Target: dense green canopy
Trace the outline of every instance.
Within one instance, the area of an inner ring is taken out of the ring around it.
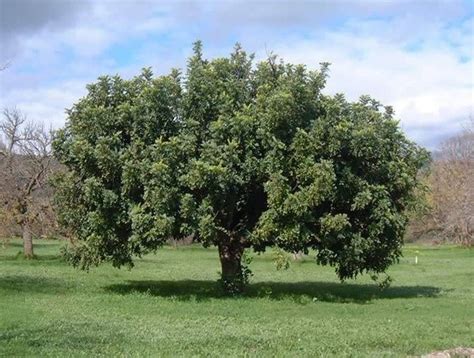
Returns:
[[[88,86],[88,93],[69,110],[66,127],[58,132],[54,147],[56,156],[69,170],[57,180],[57,199],[61,221],[80,242],[70,256],[74,263],[83,267],[109,260],[116,266],[131,264],[133,257],[156,249],[168,239],[193,235],[195,241],[218,247],[225,281],[241,278],[241,258],[243,250],[250,247],[262,252],[267,246],[276,246],[290,252],[315,249],[317,263],[333,265],[340,279],[350,278],[364,272],[381,273],[399,257],[407,217],[405,213],[417,184],[417,173],[425,158],[425,152],[407,139],[400,129],[391,109],[365,96],[355,103],[349,102],[342,95],[328,96],[321,93],[327,77],[327,64],[322,64],[320,70],[312,71],[301,65],[287,64],[273,57],[254,65],[251,57],[237,45],[230,57],[205,60],[198,41],[184,77],[176,69],[168,75],[154,78],[149,68],[131,80],[107,76]]]

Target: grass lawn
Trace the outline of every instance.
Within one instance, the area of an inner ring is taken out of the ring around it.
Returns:
[[[285,271],[275,271],[271,253],[254,257],[251,267],[254,273],[250,287],[244,296],[236,298],[221,297],[216,284],[219,267],[216,250],[193,246],[177,248],[167,247],[136,262],[134,270],[115,269],[106,264],[87,273],[71,268],[60,259],[58,252],[61,243],[54,241],[37,241],[35,247],[38,260],[26,261],[16,255],[21,249],[20,241],[11,240],[5,248],[0,248],[0,356],[259,356],[357,356],[385,357],[415,355],[462,346],[474,347],[474,251],[452,247],[406,247],[400,264],[393,266],[389,273],[395,279],[390,288],[382,291],[366,277],[340,284],[332,269],[316,266],[310,258],[294,263]],[[414,265],[415,250],[419,250],[419,263]]]

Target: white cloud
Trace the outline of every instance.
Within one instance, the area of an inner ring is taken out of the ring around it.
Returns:
[[[43,123],[50,125],[54,128],[58,128],[64,125],[66,116],[65,109],[71,107],[81,96],[85,95],[86,91],[83,80],[77,80],[73,81],[67,81],[54,86],[38,89],[27,89],[13,90],[7,93],[2,99],[0,103],[1,107],[11,107],[15,106],[28,116],[30,120]]]
[[[22,50],[13,60],[11,68],[0,74],[0,106],[18,106],[33,119],[47,121],[58,127],[64,123],[64,108],[70,107],[85,91],[85,85],[100,75],[119,73],[126,77],[136,74],[142,66],[153,66],[157,73],[163,73],[176,66],[183,67],[193,40],[204,39],[205,53],[212,57],[230,53],[233,42],[240,41],[248,51],[257,51],[257,58],[265,58],[267,50],[272,50],[289,62],[304,63],[313,68],[324,60],[332,63],[327,89],[328,93],[343,92],[353,101],[363,94],[368,94],[393,107],[409,135],[424,144],[431,146],[439,139],[460,128],[459,123],[473,113],[474,61],[474,17],[459,20],[465,8],[462,2],[433,2],[430,7],[393,2],[376,3],[369,1],[358,4],[336,0],[335,6],[316,2],[291,4],[287,1],[277,1],[271,6],[259,4],[228,2],[218,4],[190,2],[176,4],[150,1],[137,3],[129,2],[90,2],[91,6],[81,8],[68,28],[61,19],[60,26],[40,26],[33,32],[21,32],[15,38]],[[106,54],[111,47],[134,44],[130,63]]]
[[[429,34],[430,41],[425,44],[421,44],[414,50],[405,49],[405,42],[385,41],[385,36],[379,37],[375,26],[372,34],[365,30],[367,25],[363,21],[358,28],[356,23],[351,24],[350,31],[345,29],[316,36],[312,39],[279,43],[274,46],[274,51],[290,62],[304,63],[316,68],[316,62],[327,61],[332,63],[326,92],[332,93],[343,92],[353,101],[363,94],[368,94],[388,105],[392,105],[405,128],[413,138],[431,146],[435,144],[428,135],[421,137],[420,129],[432,130],[438,128],[442,131],[448,128],[454,129],[459,125],[459,121],[468,117],[473,111],[473,91],[474,87],[473,60],[460,61],[458,54],[472,50],[472,39],[461,37],[458,42],[458,49],[454,48],[443,39],[444,32],[440,26]],[[388,28],[397,28],[395,24],[385,23]]]
[[[69,46],[73,48],[76,54],[80,57],[93,57],[102,54],[106,48],[112,44],[115,39],[114,34],[98,27],[91,27],[81,26],[69,30],[62,34],[60,40],[65,46]]]

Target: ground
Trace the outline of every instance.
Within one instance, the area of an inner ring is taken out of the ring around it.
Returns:
[[[406,357],[459,347],[474,347],[474,251],[450,246],[426,247],[406,246],[401,262],[389,271],[394,280],[391,287],[382,291],[367,277],[341,284],[331,268],[319,267],[308,257],[291,265],[287,271],[276,271],[271,252],[255,256],[250,266],[255,274],[245,296],[234,298],[222,297],[216,283],[219,267],[217,251],[193,246],[176,248],[166,247],[136,262],[134,270],[115,269],[107,265],[85,272],[69,267],[58,255],[60,241],[36,241],[37,260],[26,261],[16,254],[22,249],[19,241],[11,240],[0,252],[0,356],[259,356],[301,356]]]

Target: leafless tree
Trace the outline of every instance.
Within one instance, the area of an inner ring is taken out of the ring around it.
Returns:
[[[50,198],[51,194],[47,181],[51,173],[52,163],[51,147],[52,135],[50,130],[45,129],[44,125],[28,121],[25,115],[16,109],[5,109],[0,124],[0,203],[3,214],[1,218],[4,222],[4,227],[11,227],[15,225],[20,228],[23,240],[25,257],[30,258],[34,257],[33,248],[33,238],[35,225],[43,225],[51,216]]]
[[[428,213],[422,217],[420,221],[413,225],[418,227],[418,233],[437,233],[441,239],[472,247],[474,243],[474,122],[471,118],[469,125],[459,134],[445,141],[441,146],[439,153],[432,164],[431,169],[426,178],[426,182],[430,190],[427,196],[429,207]]]

